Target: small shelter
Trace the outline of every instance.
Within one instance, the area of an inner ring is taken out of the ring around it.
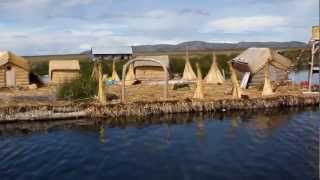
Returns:
[[[169,73],[170,71],[170,67],[169,58],[166,54],[161,56],[139,56],[134,59],[136,60],[140,60],[134,62],[134,66],[135,78],[140,81],[156,81],[165,80],[166,73],[163,68],[162,65],[164,65],[167,69]],[[161,64],[151,61],[149,60],[155,60],[161,63]]]
[[[197,77],[193,70],[190,62],[188,50],[186,53],[186,61],[184,70],[182,80],[189,81],[196,80],[197,78]]]
[[[213,58],[211,67],[206,77],[205,78],[205,82],[207,83],[218,84],[222,84],[224,81],[224,79],[218,67],[217,60],[216,61],[216,56],[217,55],[213,54]]]
[[[0,87],[10,87],[23,85],[27,85],[30,83],[29,78],[30,66],[27,60],[21,57],[17,56],[14,53],[7,51],[3,52],[0,52]]]
[[[265,75],[264,68],[268,66],[270,77],[269,77],[271,81],[278,82],[288,80],[289,69],[293,63],[289,59],[268,48],[250,48],[231,60],[232,65],[236,72],[238,77],[242,80],[241,87],[247,87],[247,85],[258,85],[263,84],[265,79]]]
[[[79,61],[77,60],[51,60],[49,63],[49,83],[52,84],[62,84],[70,81],[75,79],[79,77],[80,73],[80,68]]]

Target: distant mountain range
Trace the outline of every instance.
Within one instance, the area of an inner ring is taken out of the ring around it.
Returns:
[[[173,52],[184,52],[186,51],[186,47],[188,47],[189,51],[200,51],[221,50],[237,50],[246,49],[252,47],[264,47],[277,49],[292,48],[303,48],[307,46],[307,44],[302,42],[293,41],[287,42],[250,42],[228,43],[213,43],[201,41],[188,41],[190,42],[185,42],[174,45],[170,44],[145,45],[141,45],[135,46],[132,47],[134,53],[150,53]],[[80,54],[89,54],[92,52],[90,51],[86,51],[82,53]]]
[[[133,52],[136,53],[142,53],[163,52],[176,52],[185,51],[187,46],[190,51],[197,51],[218,50],[229,50],[246,49],[250,47],[261,47],[276,48],[274,49],[281,48],[303,48],[308,44],[301,42],[294,41],[286,42],[250,42],[228,43],[214,43],[199,41],[192,41],[188,42],[184,42],[179,44],[173,45],[167,44],[149,45],[145,45],[133,46]]]

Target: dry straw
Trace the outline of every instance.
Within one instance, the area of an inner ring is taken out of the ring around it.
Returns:
[[[224,81],[224,79],[218,67],[217,60],[216,61],[216,56],[213,52],[213,55],[212,64],[210,69],[206,77],[205,78],[205,82],[207,83],[218,84],[222,84]]]
[[[236,73],[231,63],[230,62],[228,63],[229,65],[231,75],[231,79],[233,87],[233,98],[235,99],[239,98],[240,99],[242,95],[242,91],[239,84]]]
[[[190,63],[189,54],[187,49],[186,54],[186,61],[184,70],[182,80],[189,81],[196,80],[197,78],[196,74],[194,72]]]
[[[262,93],[262,96],[266,96],[273,95],[274,93],[272,89],[272,85],[269,77],[269,63],[265,66],[264,71],[265,78],[264,85]]]
[[[198,99],[203,99],[204,97],[203,88],[202,79],[202,75],[201,70],[198,63],[196,64],[197,70],[197,84],[195,92],[193,98]]]

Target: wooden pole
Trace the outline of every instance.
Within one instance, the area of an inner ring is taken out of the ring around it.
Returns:
[[[313,69],[314,65],[315,51],[315,44],[317,43],[313,43],[312,48],[311,54],[312,52],[310,67],[309,76],[308,83],[309,87],[308,85],[308,91],[310,92],[312,91],[311,87],[312,89],[312,85]]]
[[[122,81],[121,86],[122,86],[121,90],[122,88],[121,93],[121,102],[124,103],[125,103],[125,95],[126,97],[125,90],[125,80],[126,70],[129,64],[125,64],[122,71]]]

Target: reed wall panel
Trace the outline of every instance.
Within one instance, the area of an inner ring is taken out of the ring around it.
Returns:
[[[50,83],[53,84],[63,84],[71,81],[78,78],[80,74],[79,75],[79,71],[69,71],[63,70],[65,71],[53,71],[51,77]]]
[[[29,78],[29,73],[28,71],[17,66],[14,66],[15,70],[16,78],[16,85],[28,85],[30,83]]]
[[[134,69],[136,70],[135,71],[136,79],[144,81],[152,81],[161,80],[165,80],[165,72],[162,67],[138,67]]]
[[[0,67],[0,87],[4,87],[5,85],[5,72],[3,67]]]

